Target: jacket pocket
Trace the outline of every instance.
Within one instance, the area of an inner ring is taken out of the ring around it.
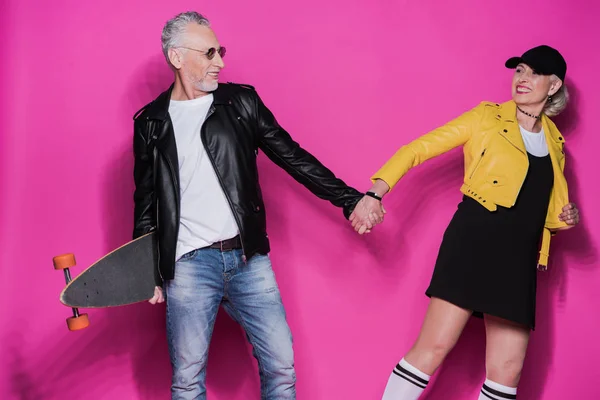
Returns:
[[[486,152],[486,148],[485,150],[484,148],[477,162],[470,175],[470,179],[472,179],[481,164],[481,163]]]

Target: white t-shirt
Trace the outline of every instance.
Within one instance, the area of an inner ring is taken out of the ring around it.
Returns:
[[[218,241],[232,238],[239,233],[237,225],[226,197],[201,139],[201,128],[213,100],[213,95],[209,94],[193,100],[180,101],[170,100],[169,112],[173,125],[178,155],[180,182],[181,207],[179,232],[176,250],[176,260],[186,253],[193,250],[210,245]]]
[[[544,131],[543,129],[538,133],[531,132],[524,129],[523,127],[519,126],[521,133],[527,152],[537,157],[543,157],[548,155],[549,153]]]

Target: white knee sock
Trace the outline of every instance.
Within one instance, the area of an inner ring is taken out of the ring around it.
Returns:
[[[502,385],[492,381],[488,379],[486,379],[485,383],[484,383],[478,400],[500,400],[517,399],[517,388],[513,388]]]
[[[384,392],[382,400],[417,400],[425,389],[429,381],[430,376],[424,373],[404,360],[404,357],[397,365],[390,376]]]

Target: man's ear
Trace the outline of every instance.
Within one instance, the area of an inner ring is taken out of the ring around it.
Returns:
[[[168,51],[168,55],[169,61],[174,68],[176,69],[180,69],[182,65],[183,59],[182,61],[183,55],[181,52],[174,48],[170,48]]]

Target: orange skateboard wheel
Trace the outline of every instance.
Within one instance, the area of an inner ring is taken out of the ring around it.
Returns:
[[[76,317],[70,317],[66,319],[67,325],[69,330],[72,331],[80,330],[85,328],[89,326],[89,321],[87,312]]]
[[[65,254],[53,257],[53,261],[54,267],[57,270],[64,269],[72,267],[76,265],[75,256],[71,253],[67,253],[69,254]]]

